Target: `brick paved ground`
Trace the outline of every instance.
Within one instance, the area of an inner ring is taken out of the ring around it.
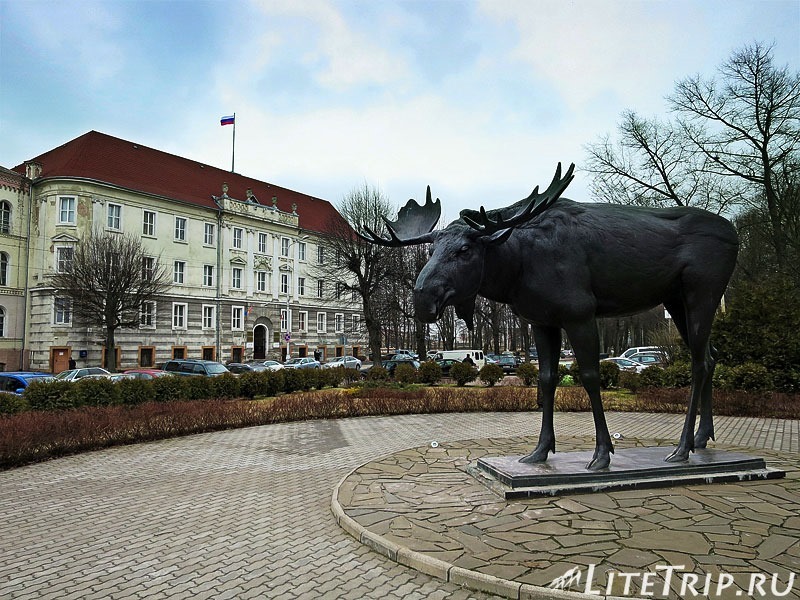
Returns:
[[[182,598],[191,599],[306,598],[490,598],[397,565],[358,543],[337,526],[330,512],[331,490],[353,468],[372,459],[429,442],[527,435],[539,431],[539,414],[485,414],[421,415],[294,423],[206,434],[90,453],[0,473],[0,599]],[[753,419],[717,418],[717,439],[731,444],[798,452],[799,422]],[[609,413],[609,428],[628,437],[677,438],[683,418],[677,415],[624,415]],[[555,422],[559,435],[584,436],[593,433],[590,414],[558,414]]]

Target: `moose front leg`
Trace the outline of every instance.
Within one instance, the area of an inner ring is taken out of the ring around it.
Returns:
[[[599,342],[596,322],[592,320],[587,322],[575,324],[565,328],[579,366],[579,374],[581,382],[589,397],[593,415],[596,433],[596,448],[592,459],[587,465],[587,470],[595,471],[607,468],[610,464],[610,456],[614,451],[604,414],[600,391],[599,362]]]
[[[558,372],[559,356],[561,344],[561,332],[560,328],[544,327],[533,325],[534,338],[539,358],[540,369],[539,374],[538,389],[540,400],[542,404],[542,424],[538,443],[535,449],[529,454],[519,460],[523,463],[538,463],[545,462],[550,452],[555,453],[555,440],[553,416],[554,410],[554,396],[559,379]]]

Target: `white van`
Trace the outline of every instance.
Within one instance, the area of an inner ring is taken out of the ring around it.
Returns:
[[[469,356],[477,369],[481,369],[485,364],[485,358],[482,350],[466,349],[460,349],[462,350],[441,351],[437,353],[436,358],[439,359],[448,359],[461,361],[463,362],[466,357]]]
[[[628,348],[625,352],[620,355],[621,358],[628,358],[633,355],[642,352],[662,352],[661,347],[657,346],[643,346],[639,347],[634,347]]]

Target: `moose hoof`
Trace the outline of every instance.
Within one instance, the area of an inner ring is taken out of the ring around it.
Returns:
[[[676,447],[664,460],[671,463],[684,462],[688,461],[690,451],[686,448]]]
[[[610,463],[610,456],[607,454],[601,454],[593,457],[591,461],[586,465],[586,470],[593,471],[597,471],[605,469],[609,467]]]
[[[545,449],[541,450],[537,449],[529,454],[520,458],[518,462],[528,464],[545,463],[548,457],[549,450]]]
[[[713,434],[698,433],[694,439],[694,443],[695,449],[706,449],[707,445],[709,439],[713,440],[715,439]]]

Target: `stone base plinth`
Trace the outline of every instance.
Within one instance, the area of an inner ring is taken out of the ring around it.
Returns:
[[[763,458],[742,453],[716,449],[703,449],[691,454],[688,461],[673,463],[663,460],[670,450],[662,446],[618,449],[612,456],[610,467],[599,471],[588,471],[585,466],[592,460],[593,450],[552,454],[545,463],[531,464],[519,462],[520,456],[481,457],[470,472],[506,499],[523,497],[546,496],[640,488],[653,488],[689,484],[784,478],[785,472],[767,467]]]

